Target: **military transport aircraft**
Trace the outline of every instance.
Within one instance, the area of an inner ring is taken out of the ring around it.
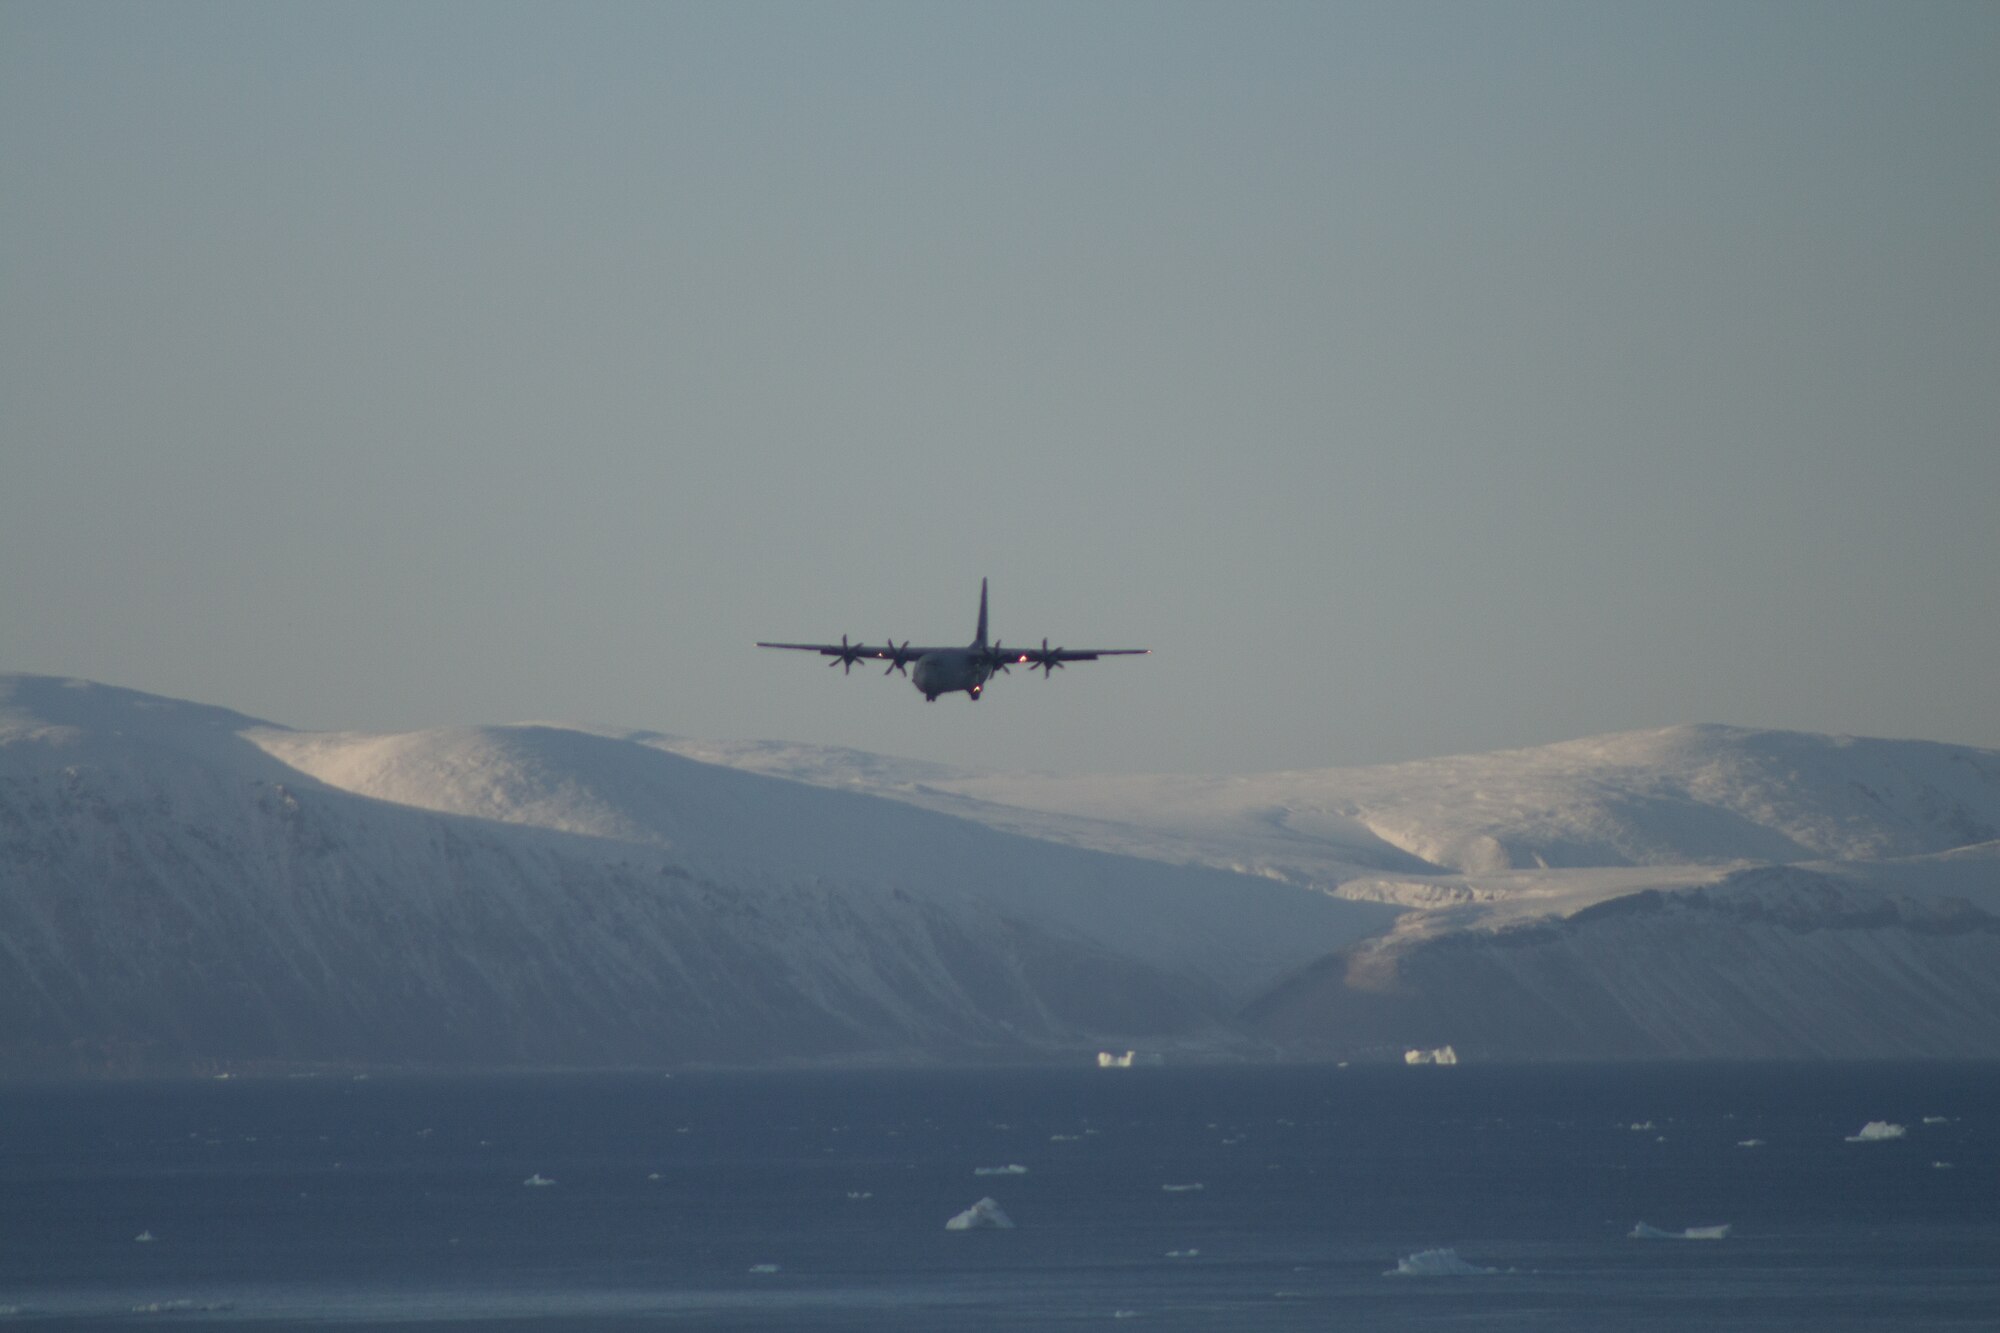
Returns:
[[[867,659],[888,661],[885,675],[901,670],[930,703],[943,693],[964,692],[976,703],[992,675],[1007,673],[1010,666],[1024,664],[1044,670],[1045,679],[1068,662],[1094,660],[1102,656],[1146,654],[1148,649],[1108,649],[1074,650],[1050,647],[1045,637],[1040,648],[1007,650],[997,641],[987,645],[987,581],[982,579],[977,629],[973,643],[964,647],[912,647],[907,640],[898,646],[892,637],[885,648],[849,642],[844,634],[840,645],[758,642],[758,647],[811,651],[833,659],[828,665],[840,665],[846,675],[857,661]]]

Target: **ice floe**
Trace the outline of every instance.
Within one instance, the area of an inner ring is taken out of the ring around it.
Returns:
[[[1459,1062],[1455,1050],[1450,1044],[1435,1048],[1425,1049],[1412,1048],[1405,1051],[1404,1056],[1405,1063],[1409,1065],[1454,1065]]]
[[[991,1196],[983,1198],[967,1209],[949,1219],[945,1224],[945,1230],[964,1231],[979,1228],[1011,1229],[1015,1225]]]
[[[1001,1166],[975,1168],[974,1172],[975,1176],[1003,1176],[1024,1175],[1028,1173],[1028,1168],[1019,1164],[1009,1164]]]
[[[537,1171],[522,1182],[524,1186],[535,1187],[546,1187],[554,1185],[558,1182],[552,1178],[544,1177]]]
[[[1907,1129],[1903,1125],[1879,1120],[1866,1123],[1857,1134],[1846,1136],[1845,1141],[1851,1143],[1878,1142],[1899,1139],[1905,1136]]]
[[[1100,1051],[1097,1055],[1097,1064],[1099,1068],[1115,1068],[1156,1067],[1164,1064],[1164,1057],[1160,1053],[1126,1050],[1122,1054],[1110,1051]]]
[[[1385,1271],[1384,1276],[1474,1276],[1495,1274],[1500,1270],[1475,1265],[1461,1259],[1454,1248],[1438,1248],[1416,1252],[1399,1260],[1396,1268]]]
[[[1629,1238],[1647,1240],[1718,1240],[1728,1238],[1732,1229],[1730,1224],[1690,1227],[1677,1231],[1669,1231],[1651,1226],[1642,1221],[1637,1223],[1628,1234]]]

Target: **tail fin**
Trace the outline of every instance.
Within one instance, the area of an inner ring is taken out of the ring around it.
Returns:
[[[988,616],[987,599],[987,580],[982,578],[980,603],[976,636],[973,647],[984,649],[987,645]]]

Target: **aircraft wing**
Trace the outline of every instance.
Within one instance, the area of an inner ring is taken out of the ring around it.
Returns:
[[[886,660],[900,653],[911,661],[930,653],[948,650],[944,648],[919,646],[889,647],[872,646],[858,643],[848,645],[838,644],[811,644],[766,642],[758,641],[756,647],[817,652],[821,655],[836,658],[850,657],[855,660]],[[960,650],[964,645],[955,645]]]
[[[1002,650],[999,661],[1009,665],[1027,664],[1030,670],[1042,669],[1047,676],[1068,662],[1094,660],[1105,656],[1149,654],[1150,649],[1104,649],[1072,650],[1060,647],[1048,648],[1044,639],[1044,647],[1015,650]]]
[[[1028,650],[1019,655],[1021,661],[1054,661],[1059,662],[1093,660],[1104,656],[1125,655],[1145,655],[1150,653],[1150,649],[1106,649],[1082,650],[1054,649],[1045,653],[1040,650]]]
[[[934,647],[903,645],[872,646],[861,643],[848,643],[844,638],[841,644],[824,644],[757,642],[757,647],[815,652],[830,658],[848,670],[856,662],[864,660],[879,660],[891,662],[891,668],[914,662],[926,654],[947,650]]]

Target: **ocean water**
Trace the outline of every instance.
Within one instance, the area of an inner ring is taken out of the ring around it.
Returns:
[[[0,1099],[0,1322],[43,1328],[364,1326],[371,1329],[1043,1329],[1125,1322],[1156,1329],[1990,1329],[2000,1326],[2000,1065],[1286,1067],[741,1073],[490,1078],[343,1077],[13,1086]],[[948,1232],[945,1221],[990,1196],[1015,1227]],[[1668,1233],[1727,1225],[1723,1239],[1633,1239],[1637,1223]],[[1409,1256],[1446,1248],[1418,1267],[1491,1270],[1390,1277]],[[1872,1120],[1904,1126],[1902,1136],[1850,1142]]]

